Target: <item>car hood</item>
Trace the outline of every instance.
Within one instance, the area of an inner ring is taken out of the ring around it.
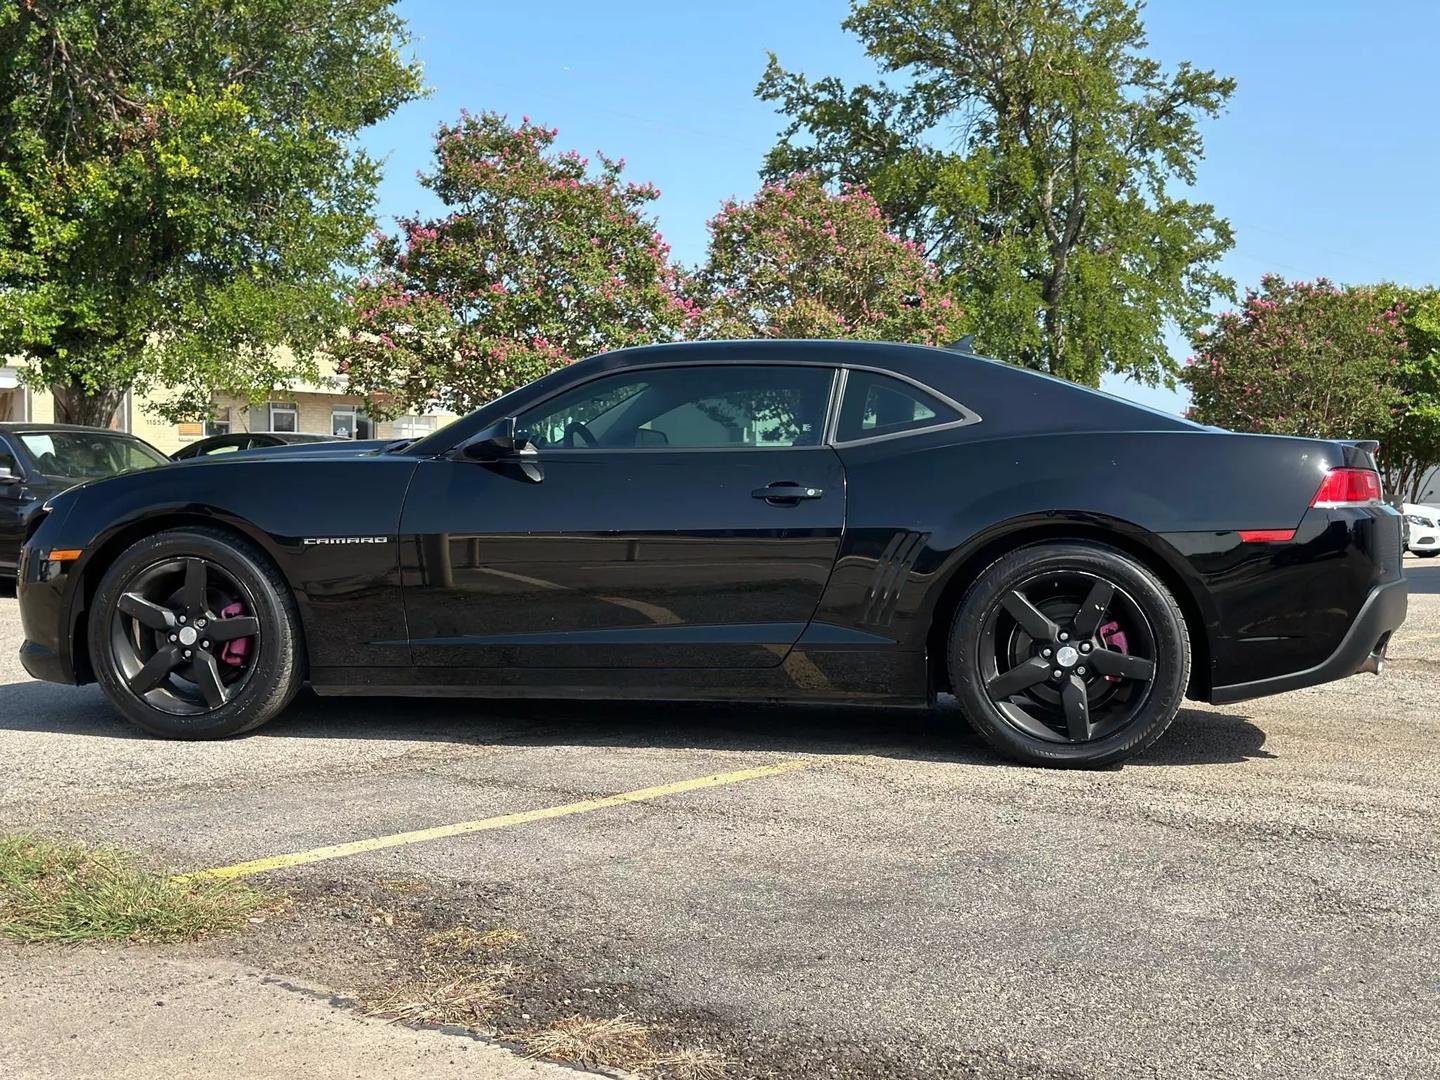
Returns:
[[[270,447],[264,447],[229,453],[189,458],[175,463],[179,468],[203,464],[209,466],[216,466],[239,461],[252,461],[261,458],[312,456],[320,455],[329,458],[355,458],[405,444],[409,440],[377,439],[373,440],[340,440],[296,443]]]

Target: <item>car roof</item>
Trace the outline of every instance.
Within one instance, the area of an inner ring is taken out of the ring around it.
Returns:
[[[204,437],[188,445],[196,445],[201,442],[206,442],[230,439],[241,439],[259,437],[273,438],[286,441],[323,440],[336,439],[336,436],[322,433],[308,432],[233,431]]]
[[[552,394],[590,378],[646,366],[686,363],[717,364],[800,364],[864,368],[897,375],[934,390],[958,404],[992,436],[1013,436],[1056,431],[1123,431],[1204,430],[1202,424],[1041,372],[975,354],[961,348],[905,343],[827,339],[740,339],[679,342],[637,346],[599,354],[558,369],[495,400],[454,424],[412,444],[405,452],[423,456],[444,451],[506,415],[522,412]]]
[[[51,432],[70,432],[116,436],[144,441],[131,433],[93,426],[18,422],[0,422],[0,433],[9,434],[35,434]]]

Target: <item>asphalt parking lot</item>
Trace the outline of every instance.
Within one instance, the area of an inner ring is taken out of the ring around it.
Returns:
[[[335,1044],[351,1041],[373,1069],[376,1038],[408,1040],[388,1050],[436,1075],[529,1075],[533,1066],[454,1032],[345,1027],[346,1001],[404,960],[407,918],[451,910],[514,932],[506,1006],[514,1024],[570,1012],[639,1016],[727,1059],[726,1076],[986,1077],[1428,1077],[1440,1071],[1440,561],[1411,561],[1412,607],[1386,674],[1225,708],[1189,706],[1148,755],[1118,770],[1072,774],[1010,766],[981,747],[952,709],[921,716],[834,710],[306,699],[253,737],[217,744],[171,744],[140,735],[111,714],[98,693],[29,683],[14,659],[19,633],[13,597],[0,600],[0,831],[37,831],[119,843],[188,871],[421,831],[411,842],[268,871],[253,880],[294,894],[293,909],[239,939],[186,949],[0,949],[0,1047],[19,1075],[104,1075],[105,1046],[191,1052],[206,1030],[224,1044],[188,1074],[273,1075],[243,1042],[321,1024],[311,1075],[353,1075]],[[230,988],[223,1010],[151,1006],[200,985]],[[494,819],[486,828],[435,837],[428,829]],[[671,785],[681,788],[620,803],[605,797]],[[738,778],[688,790],[684,782],[721,773]],[[289,1002],[303,1002],[304,1016],[278,1020]]]

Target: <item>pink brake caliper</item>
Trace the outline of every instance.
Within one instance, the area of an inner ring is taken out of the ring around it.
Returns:
[[[1128,654],[1128,645],[1125,632],[1121,629],[1119,623],[1114,620],[1099,627],[1097,633],[1101,642],[1106,648],[1124,654]],[[1112,683],[1121,681],[1119,676],[1105,675],[1105,679]]]
[[[251,649],[252,639],[248,638],[243,638],[226,642],[220,654],[220,658],[223,662],[232,666],[242,666]],[[244,616],[246,612],[245,606],[237,601],[226,606],[219,612],[221,619],[226,619]]]

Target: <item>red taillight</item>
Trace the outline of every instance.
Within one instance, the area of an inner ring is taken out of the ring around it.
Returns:
[[[1311,508],[1333,508],[1373,505],[1381,502],[1381,487],[1378,473],[1369,469],[1344,467],[1333,469],[1327,473],[1311,503]]]

